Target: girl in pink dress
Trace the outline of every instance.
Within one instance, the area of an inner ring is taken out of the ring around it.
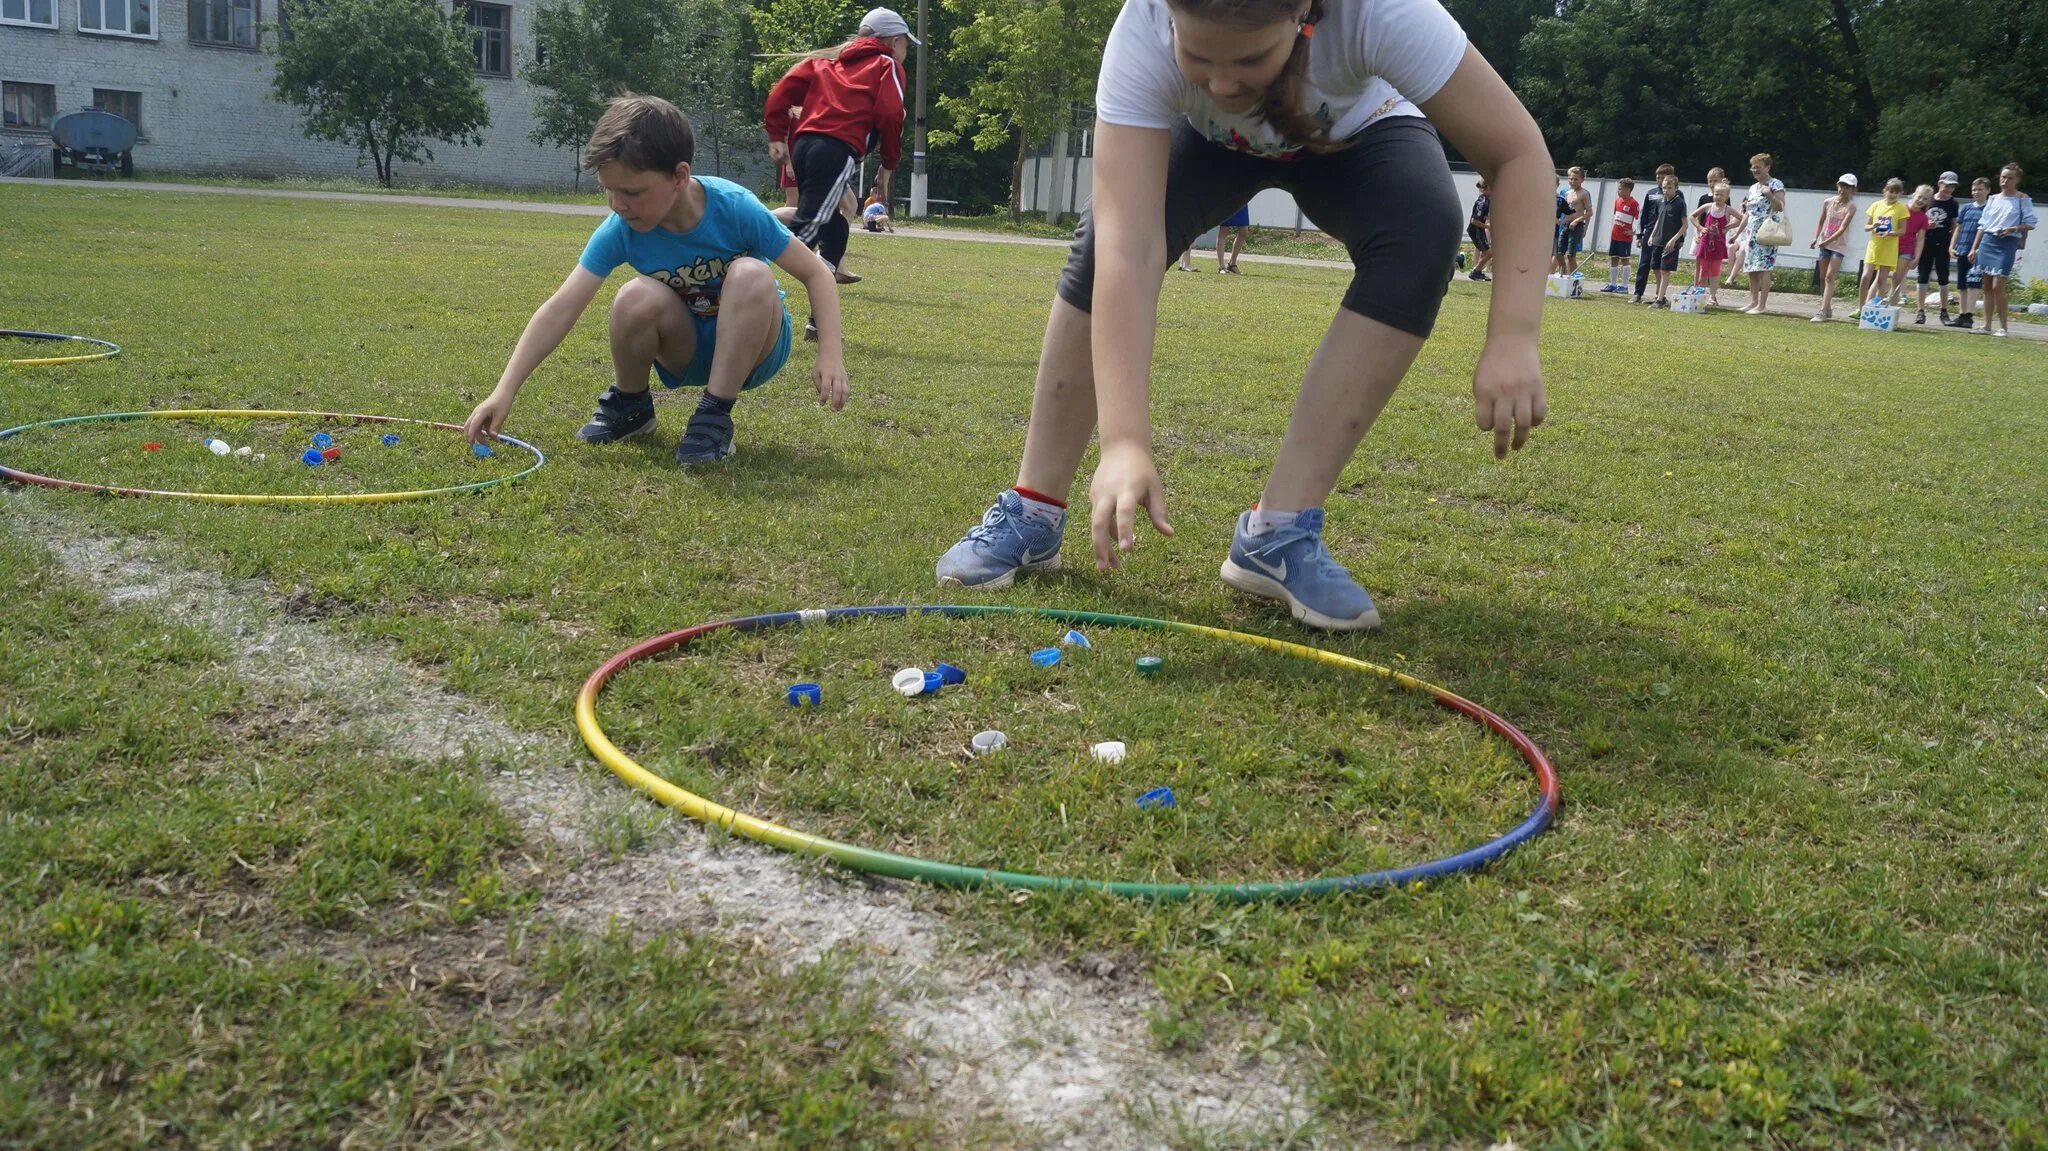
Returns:
[[[1719,307],[1718,290],[1720,273],[1730,254],[1728,236],[1731,231],[1738,231],[1743,227],[1744,215],[1740,208],[1732,206],[1730,202],[1731,188],[1726,182],[1713,185],[1711,201],[1698,206],[1692,214],[1694,223],[1699,229],[1695,286],[1705,282],[1709,291],[1709,304]]]

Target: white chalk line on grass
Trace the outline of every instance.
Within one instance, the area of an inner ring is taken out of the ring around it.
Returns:
[[[1136,1151],[1173,1145],[1338,1146],[1335,1134],[1312,1123],[1299,1065],[1286,1069],[1259,1057],[1261,1044],[1251,1029],[1189,1057],[1163,1055],[1148,1039],[1147,1016],[1161,1001],[1140,978],[1093,978],[1045,961],[1013,965],[970,954],[943,921],[912,905],[912,888],[849,877],[743,841],[717,841],[687,819],[650,817],[657,809],[607,776],[561,737],[515,731],[487,704],[450,692],[387,650],[284,612],[275,587],[193,567],[170,549],[105,533],[33,506],[34,493],[12,493],[4,501],[14,533],[42,543],[71,577],[115,606],[143,607],[216,636],[233,652],[233,670],[274,702],[316,706],[336,727],[374,742],[393,755],[431,761],[477,756],[490,794],[528,831],[567,857],[568,869],[546,886],[542,911],[561,923],[592,932],[620,925],[641,933],[678,928],[742,934],[782,964],[811,962],[831,952],[852,956],[851,977],[876,990],[917,1051],[916,1069],[952,1123],[966,1129],[995,1120],[1017,1125],[1031,1145],[1090,1151]],[[601,850],[599,836],[633,819],[654,824],[641,843],[619,859]]]

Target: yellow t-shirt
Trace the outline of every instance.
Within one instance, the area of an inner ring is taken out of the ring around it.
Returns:
[[[1866,247],[1865,262],[1879,267],[1894,268],[1898,265],[1900,238],[1910,217],[1910,209],[1904,200],[1890,203],[1880,199],[1868,209],[1867,215],[1872,231]]]

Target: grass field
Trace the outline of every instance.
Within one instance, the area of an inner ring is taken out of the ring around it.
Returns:
[[[1429,347],[1330,500],[1330,546],[1381,602],[1383,633],[1317,638],[1217,581],[1233,518],[1257,495],[1299,377],[1347,273],[1260,265],[1241,277],[1167,277],[1153,418],[1177,539],[1147,536],[1122,572],[1096,575],[1073,528],[1068,571],[996,594],[997,601],[1175,618],[1314,643],[1436,680],[1516,721],[1557,760],[1566,803],[1556,828],[1490,871],[1429,889],[1277,906],[1145,905],[1092,896],[916,893],[989,964],[1113,957],[1156,995],[1149,1036],[1161,1057],[1194,1059],[1247,1026],[1308,1083],[1319,1122],[1278,1141],[1347,1146],[1342,1131],[1454,1147],[2048,1147],[2048,407],[2038,346],[1551,301],[1544,335],[1552,420],[1506,465],[1472,426],[1469,378],[1484,335],[1486,288],[1457,280]],[[716,932],[578,932],[535,910],[551,852],[493,805],[485,763],[407,761],[315,709],[274,707],[199,620],[98,597],[39,541],[70,532],[144,540],[197,569],[257,582],[343,643],[389,644],[413,671],[558,744],[561,769],[616,786],[575,749],[569,704],[591,668],[631,641],[717,617],[826,605],[944,602],[930,565],[1013,476],[1058,249],[857,237],[847,307],[853,402],[836,415],[815,404],[808,349],[737,409],[739,456],[715,471],[683,473],[668,458],[688,408],[665,404],[658,435],[599,451],[572,438],[610,374],[598,307],[527,387],[507,429],[550,453],[540,473],[479,496],[373,506],[214,507],[35,490],[0,492],[0,964],[0,1143],[32,1147],[412,1145],[1031,1146],[1033,1135],[998,1118],[967,1124],[917,1076],[918,1052],[844,960],[787,969]],[[1491,839],[1527,812],[1535,791],[1506,747],[1382,682],[1188,639],[1102,629],[1094,654],[1042,672],[1024,658],[1060,629],[1018,620],[859,623],[720,639],[621,675],[600,710],[613,739],[657,773],[745,810],[865,844],[977,865],[1172,880],[1311,876],[1415,860]],[[95,334],[125,346],[114,362],[0,373],[3,426],[93,412],[177,408],[320,409],[458,422],[490,386],[529,311],[567,274],[589,220],[383,205],[19,187],[0,189],[0,326]],[[428,487],[511,470],[424,428],[389,448],[344,429],[345,468],[314,473],[289,459],[311,425],[213,426],[80,424],[0,441],[0,463],[70,478],[282,492]],[[968,669],[967,686],[907,705],[888,690],[889,671],[942,658]],[[205,456],[201,435],[278,444],[264,465]],[[993,726],[1013,741],[999,761],[964,757],[966,737]],[[823,709],[792,714],[781,689],[797,678],[825,684]],[[1087,757],[1092,740],[1125,739],[1133,758],[1111,771]],[[1139,812],[1131,797],[1169,783],[1182,800],[1172,812]],[[1130,674],[1138,653],[1168,657],[1156,681]],[[1174,1146],[1239,1145],[1185,1130]]]

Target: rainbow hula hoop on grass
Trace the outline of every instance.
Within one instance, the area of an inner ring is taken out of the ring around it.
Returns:
[[[1096,612],[996,605],[897,606],[813,609],[712,622],[650,639],[615,654],[592,673],[579,692],[575,707],[576,724],[588,748],[615,774],[656,800],[702,822],[799,855],[822,857],[858,871],[961,888],[993,887],[1059,891],[1085,891],[1164,901],[1206,896],[1237,902],[1282,900],[1420,883],[1479,869],[1540,834],[1552,821],[1562,798],[1556,771],[1538,746],[1506,719],[1441,687],[1367,661],[1280,640],[1194,624]],[[661,779],[624,754],[607,736],[596,719],[596,701],[604,685],[623,668],[721,630],[743,632],[864,617],[901,618],[911,614],[951,617],[1022,616],[1069,623],[1169,630],[1212,637],[1389,679],[1481,724],[1510,742],[1534,772],[1541,796],[1531,815],[1507,834],[1461,853],[1421,864],[1353,875],[1278,882],[1168,884],[1059,877],[968,867],[866,848],[795,830],[728,808]]]
[[[531,453],[534,461],[518,473],[493,479],[443,487],[394,492],[307,494],[219,493],[153,490],[94,484],[34,474],[0,465],[0,479],[48,487],[122,496],[172,498],[226,504],[364,504],[396,502],[489,489],[528,476],[545,464],[545,455],[535,446],[517,438],[500,434],[497,442],[514,445]],[[33,430],[81,423],[160,419],[167,420],[282,419],[320,419],[362,424],[405,424],[463,433],[461,425],[389,416],[327,412],[247,409],[195,409],[104,413],[48,420],[0,430],[0,441]]]
[[[45,357],[19,358],[0,360],[0,366],[21,367],[72,364],[111,358],[121,353],[121,348],[112,342],[92,337],[19,330],[0,329],[0,338],[12,338],[43,341],[68,342],[97,346],[100,351]]]

